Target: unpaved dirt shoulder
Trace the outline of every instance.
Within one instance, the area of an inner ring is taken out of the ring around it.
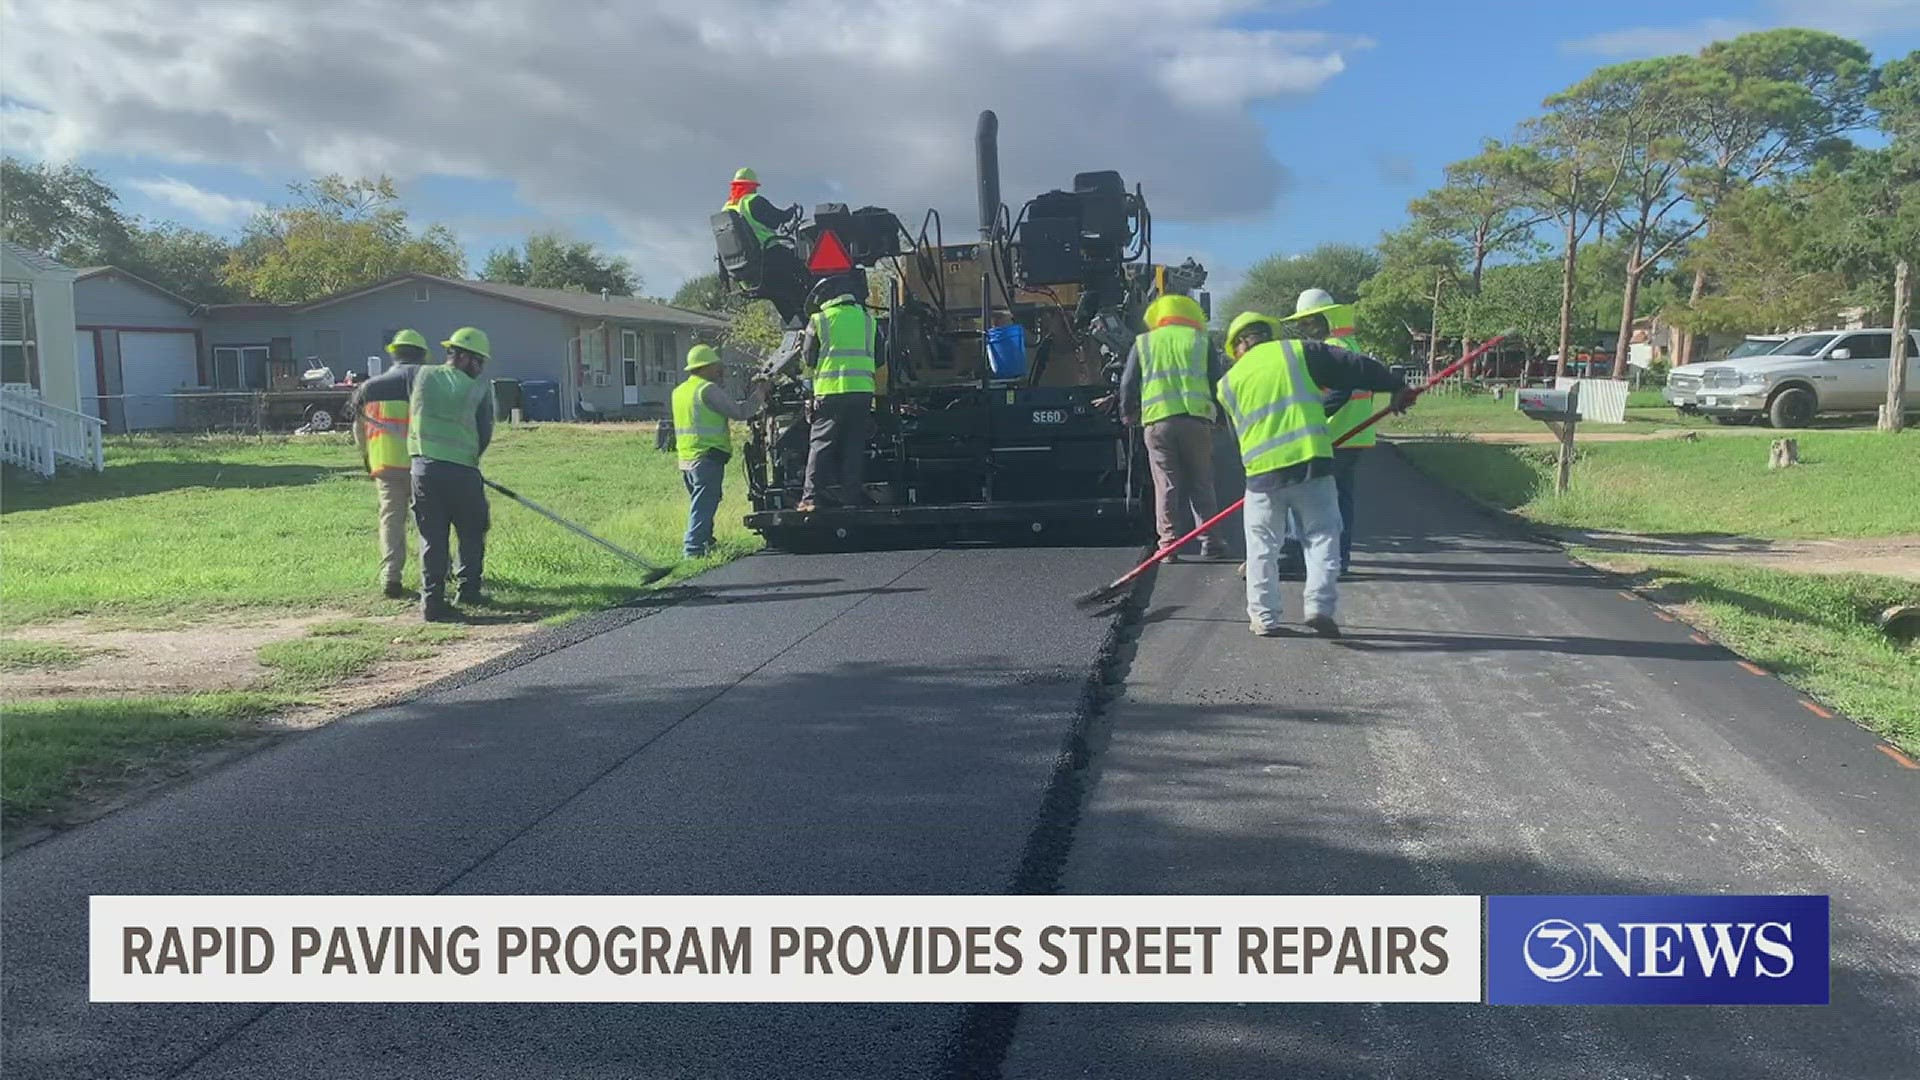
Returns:
[[[1666,559],[1728,561],[1765,565],[1768,569],[1806,573],[1836,574],[1859,573],[1920,581],[1920,536],[1794,540],[1767,540],[1723,535],[1653,536],[1608,531],[1553,528],[1542,530],[1560,542],[1614,555]]]

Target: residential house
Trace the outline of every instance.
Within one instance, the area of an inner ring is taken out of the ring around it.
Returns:
[[[81,409],[80,358],[76,352],[74,324],[74,271],[62,264],[11,242],[0,243],[0,384],[32,387],[45,402],[73,412]]]
[[[372,375],[388,361],[383,347],[400,328],[416,328],[437,344],[459,326],[472,325],[487,331],[494,350],[486,371],[489,378],[557,383],[563,417],[571,418],[664,416],[686,352],[698,340],[715,340],[726,322],[708,314],[643,299],[406,274],[301,305],[250,303],[197,306],[113,267],[86,273],[77,296],[78,324],[97,338],[99,394],[111,404],[117,395],[145,395],[124,398],[124,415],[109,410],[116,429],[172,426],[178,418],[159,403],[159,394],[249,392],[267,388],[269,360],[291,361],[296,371],[330,367],[337,378]]]
[[[113,265],[78,270],[74,286],[74,314],[80,358],[83,410],[106,421],[111,431],[171,428],[178,423],[181,396],[209,386],[198,304]]]

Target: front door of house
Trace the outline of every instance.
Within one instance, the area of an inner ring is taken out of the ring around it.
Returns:
[[[637,332],[632,330],[622,330],[622,355],[623,401],[626,406],[638,405],[640,401],[639,368],[639,338]]]

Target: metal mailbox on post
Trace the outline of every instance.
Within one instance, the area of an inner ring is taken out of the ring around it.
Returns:
[[[1564,494],[1568,489],[1574,452],[1575,429],[1578,418],[1578,400],[1579,388],[1576,384],[1564,390],[1539,388],[1517,390],[1515,400],[1517,410],[1529,417],[1543,422],[1557,437],[1559,442],[1558,465],[1555,494]]]

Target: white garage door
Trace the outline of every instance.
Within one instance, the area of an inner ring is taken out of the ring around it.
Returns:
[[[99,398],[99,359],[96,354],[94,332],[82,329],[75,334],[78,388],[82,411],[97,418],[103,416],[102,404]]]
[[[133,429],[169,428],[177,425],[177,401],[172,396],[198,386],[195,344],[193,333],[143,332],[120,332],[119,337],[120,361],[127,427]]]

